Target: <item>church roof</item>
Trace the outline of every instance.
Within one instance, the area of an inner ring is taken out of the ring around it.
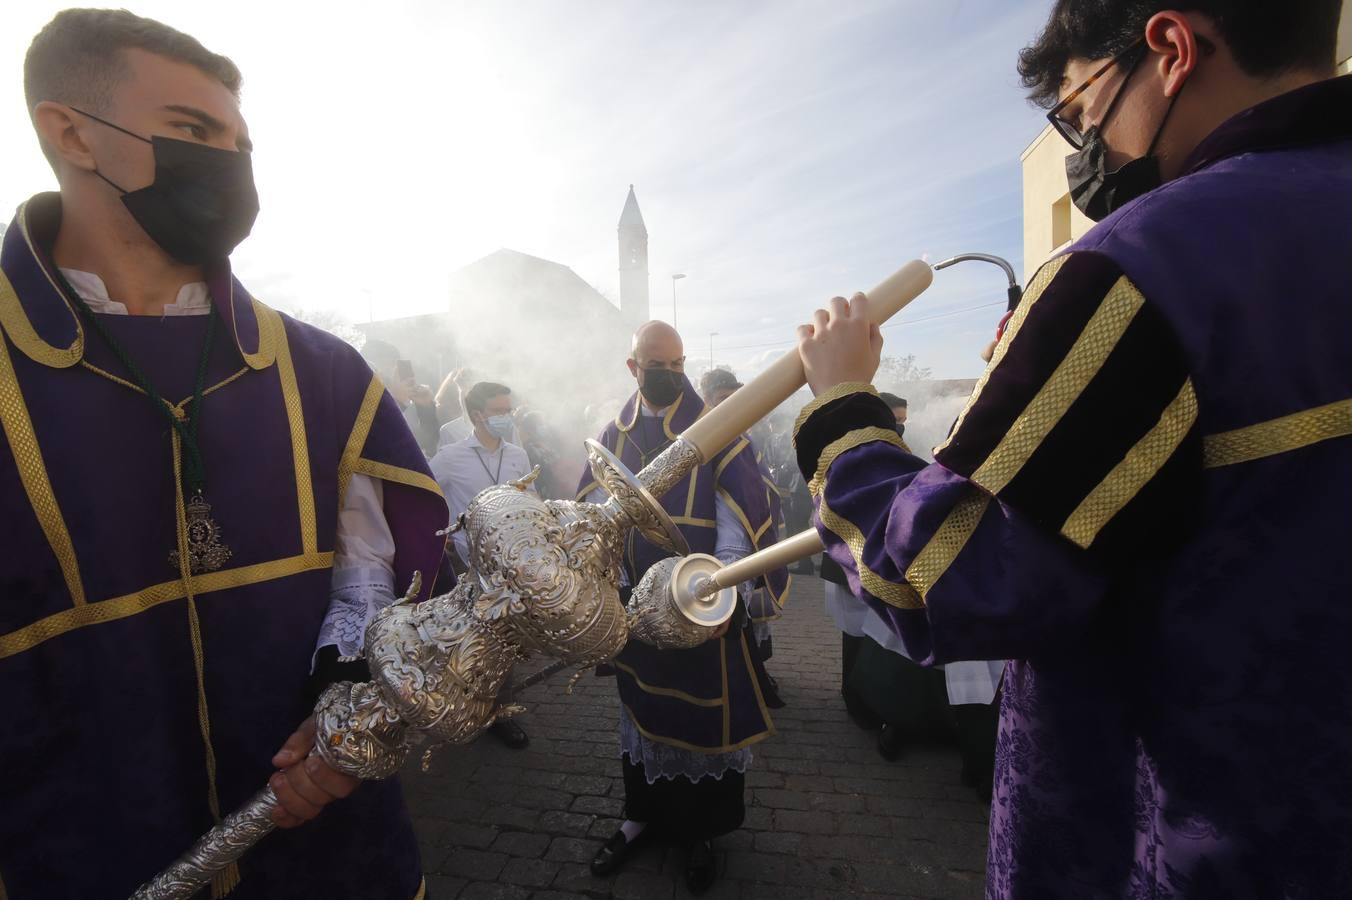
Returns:
[[[570,325],[605,326],[623,323],[619,309],[569,267],[559,263],[503,247],[451,273],[448,280],[448,298],[451,311],[476,311],[483,316],[486,307],[500,312],[539,317],[546,320],[565,319]]]
[[[619,222],[619,228],[623,229],[636,227],[646,233],[646,227],[636,199],[633,185],[631,183]]]

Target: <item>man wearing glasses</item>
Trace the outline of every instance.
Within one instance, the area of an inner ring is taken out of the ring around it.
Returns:
[[[800,350],[815,398],[795,436],[800,468],[817,486],[817,526],[857,595],[876,609],[920,663],[1006,658],[987,874],[990,897],[1352,897],[1352,670],[1344,659],[1352,622],[1352,554],[1347,553],[1347,507],[1352,494],[1352,371],[1345,339],[1352,327],[1348,260],[1352,234],[1352,77],[1333,78],[1339,0],[1290,3],[1059,0],[1042,35],[1020,55],[1020,73],[1073,150],[1066,169],[1074,202],[1100,225],[1037,272],[950,438],[928,466],[899,448],[890,411],[867,383],[877,367],[882,339],[862,316],[867,299],[836,299],[800,330]]]

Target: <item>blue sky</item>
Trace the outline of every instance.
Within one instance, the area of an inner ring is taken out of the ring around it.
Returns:
[[[790,344],[794,326],[831,295],[868,288],[909,258],[974,250],[1001,254],[1022,268],[1019,153],[1040,130],[1040,113],[1025,104],[1013,69],[1017,51],[1037,33],[1050,4],[1041,0],[917,2],[582,2],[233,4],[151,1],[131,8],[181,28],[237,60],[245,74],[244,111],[253,132],[263,212],[253,235],[236,253],[236,268],[254,291],[276,306],[334,310],[355,321],[435,310],[446,273],[502,246],[563,262],[610,297],[618,298],[615,229],[628,185],[633,182],[649,229],[653,315],[670,319],[670,273],[680,271],[678,319],[692,357],[707,357],[708,333],[716,330],[715,358],[746,373]],[[887,354],[913,353],[940,377],[972,377],[982,369],[976,353],[993,332],[999,308],[957,312],[1003,299],[1002,275],[989,266],[948,269],[903,316],[916,324],[887,328]],[[30,1],[5,13],[0,112],[16,138],[0,148],[0,203],[11,208],[31,193],[54,186],[34,141],[27,141],[20,63],[28,39],[62,5]]]

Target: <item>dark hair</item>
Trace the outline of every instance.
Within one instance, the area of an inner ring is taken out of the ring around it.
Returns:
[[[138,16],[126,10],[76,8],[61,11],[34,37],[24,60],[24,91],[30,116],[38,103],[51,100],[98,113],[108,109],[114,87],[128,73],[124,50],[139,49],[194,66],[217,79],[238,98],[242,80],[240,70],[229,58],[209,51],[193,37],[154,20]],[[44,153],[53,161],[53,154],[44,146]]]
[[[467,415],[471,412],[483,412],[488,401],[498,396],[511,393],[510,388],[502,384],[490,382],[477,382],[466,394],[464,400],[465,411]]]
[[[889,408],[908,407],[907,400],[889,392],[881,392],[879,396]]]
[[[1168,9],[1198,13],[1211,19],[1242,71],[1253,77],[1271,76],[1296,68],[1329,71],[1335,62],[1338,24],[1343,0],[1302,0],[1284,5],[1238,0],[1057,0],[1048,22],[1034,43],[1021,50],[1017,69],[1033,103],[1048,109],[1056,103],[1067,63],[1072,59],[1098,60],[1112,57],[1143,37],[1146,24],[1155,13]]]

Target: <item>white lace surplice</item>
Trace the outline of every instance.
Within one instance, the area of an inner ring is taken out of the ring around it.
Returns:
[[[728,753],[703,754],[649,740],[641,734],[625,708],[620,706],[620,739],[621,751],[632,763],[643,766],[645,778],[650,785],[660,778],[672,780],[683,776],[693,783],[707,777],[719,779],[730,769],[744,774],[752,763],[752,750],[746,748]]]
[[[381,481],[359,474],[353,474],[339,514],[329,606],[321,626],[315,650],[328,645],[336,646],[341,657],[356,658],[362,653],[366,624],[377,611],[395,602],[393,579],[394,541],[383,512],[383,487]]]

